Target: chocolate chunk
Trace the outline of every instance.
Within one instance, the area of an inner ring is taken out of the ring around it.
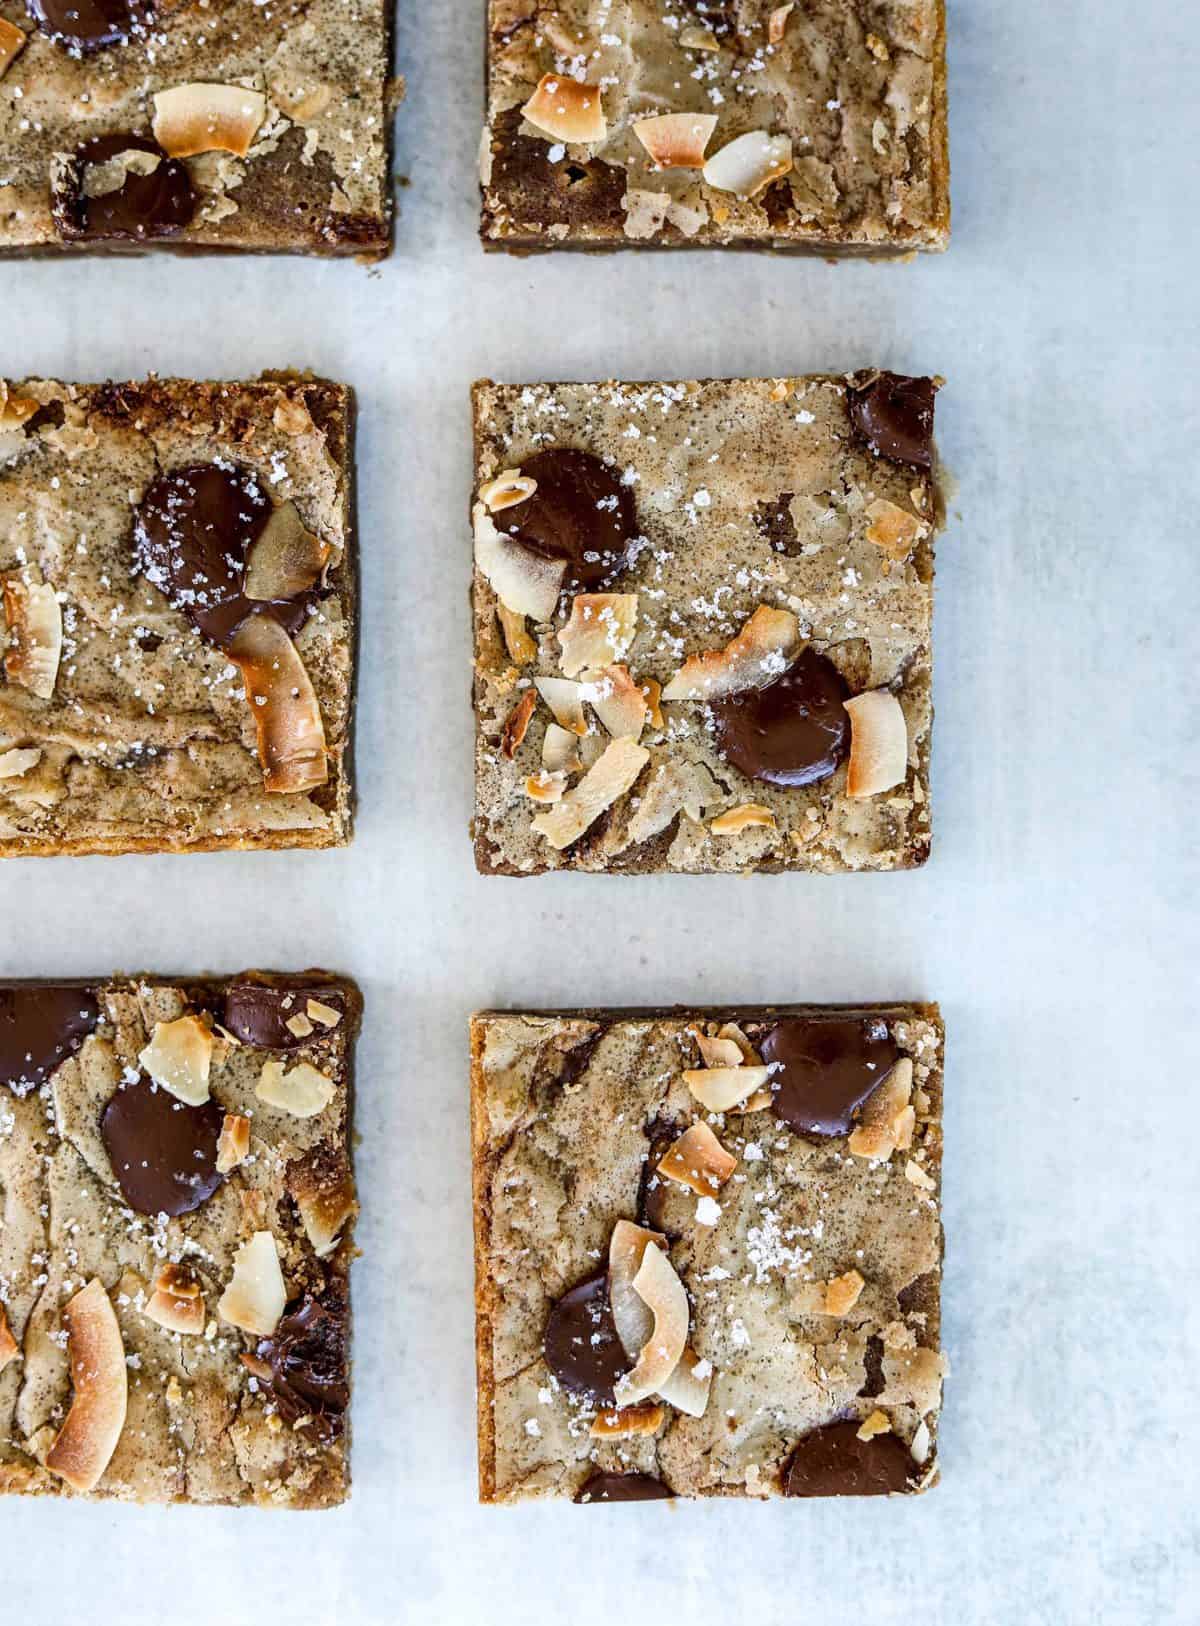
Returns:
[[[273,504],[250,472],[215,464],[188,466],[159,476],[146,491],[135,515],[135,543],[139,569],[211,644],[223,646],[249,615],[266,611],[268,606],[244,596],[246,554],[267,524]],[[305,620],[310,595],[301,595],[296,600],[272,602],[268,610],[293,634]]]
[[[131,35],[145,33],[152,9],[138,0],[26,0],[29,14],[44,33],[76,54],[85,54],[116,44],[126,43]]]
[[[43,1083],[64,1060],[75,1054],[99,1021],[99,1007],[91,989],[44,986],[0,987],[0,1080],[21,1095]]]
[[[225,1114],[212,1100],[197,1107],[185,1105],[164,1089],[144,1080],[119,1087],[101,1116],[101,1132],[116,1177],[129,1207],[142,1214],[179,1216],[199,1208],[216,1190],[224,1178],[216,1170],[217,1144]]]
[[[880,1434],[867,1441],[858,1440],[859,1422],[843,1421],[819,1428],[801,1438],[784,1468],[784,1487],[787,1497],[880,1495],[907,1490],[914,1465],[908,1449],[895,1434]]]
[[[569,561],[564,586],[574,590],[596,590],[626,568],[638,531],[636,510],[631,492],[597,457],[573,448],[561,447],[538,452],[521,463],[521,472],[537,481],[537,489],[530,498],[494,516],[498,530],[540,555]]]
[[[937,384],[929,377],[909,377],[885,371],[861,388],[851,386],[847,398],[851,419],[872,452],[887,459],[927,469],[932,468],[934,453],[934,409]]]
[[[550,1311],[544,1338],[544,1356],[547,1364],[564,1388],[599,1405],[615,1405],[615,1383],[631,1366],[619,1339],[611,1312],[606,1273],[602,1272],[572,1287]]]
[[[83,143],[55,177],[51,209],[60,235],[71,240],[121,240],[142,241],[172,237],[189,225],[194,213],[194,196],[186,167],[180,160],[168,158],[153,139],[124,132],[94,137]],[[155,155],[159,161],[148,175],[128,170],[120,187],[90,197],[87,192],[88,171],[130,150]]]
[[[659,1479],[644,1473],[610,1473],[598,1472],[588,1478],[573,1499],[578,1504],[601,1502],[622,1502],[672,1498],[675,1493]]]
[[[787,671],[763,688],[744,691],[711,703],[718,747],[729,762],[749,778],[784,787],[800,787],[832,776],[849,748],[849,718],[843,704],[850,691],[836,667],[823,656],[806,647]]]
[[[772,1074],[772,1112],[798,1134],[817,1138],[849,1135],[864,1104],[901,1056],[884,1022],[877,1018],[813,1018],[785,1018],[767,1033],[760,1046],[764,1062],[780,1069]]]
[[[290,1425],[305,1417],[316,1418],[319,1432],[327,1438],[340,1433],[350,1396],[347,1363],[348,1327],[348,1302],[341,1292],[331,1289],[318,1298],[308,1293],[288,1306],[272,1337],[257,1344],[257,1355],[271,1367],[270,1387],[282,1419]]]
[[[221,1024],[244,1044],[267,1049],[293,1049],[329,1031],[314,1022],[312,1034],[299,1037],[286,1026],[287,1021],[297,1015],[305,1015],[309,998],[344,1013],[344,1002],[338,990],[318,985],[284,987],[246,982],[231,984],[226,991]]]

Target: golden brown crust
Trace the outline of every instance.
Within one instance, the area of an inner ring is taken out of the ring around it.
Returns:
[[[487,1012],[479,1012],[470,1019],[471,1076],[470,1099],[475,1270],[475,1319],[479,1501],[489,1503],[495,1502],[495,1391],[491,1317],[495,1291],[488,1265],[490,1238],[490,1178],[495,1159],[488,1128],[482,1060]]]

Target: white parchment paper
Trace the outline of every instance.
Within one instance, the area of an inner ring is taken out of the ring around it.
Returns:
[[[0,975],[327,965],[357,976],[369,1001],[358,1084],[363,1257],[356,1269],[355,1497],[324,1516],[7,1502],[0,1509],[0,1613],[24,1626],[78,1619],[138,1626],[418,1622],[598,1626],[638,1620],[949,1626],[1189,1626],[1196,1621],[1196,1003],[1197,113],[1200,54],[1194,7],[1176,0],[959,0],[950,7],[954,243],[945,258],[878,268],[731,255],[485,258],[475,243],[482,0],[419,7],[400,0],[400,59],[411,86],[399,120],[400,218],[396,256],[379,271],[267,259],[4,265],[5,370],[88,379],[146,372],[229,377],[306,364],[358,388],[363,626],[358,729],[359,837],[347,853],[14,861],[0,868]],[[938,997],[948,1020],[945,1330],[951,1359],[938,1490],[915,1501],[481,1510],[476,1506],[465,1016],[476,1005],[854,999]],[[860,878],[479,880],[471,863],[468,578],[471,378],[652,378],[793,372],[874,364],[946,374],[938,437],[961,483],[938,569],[934,858],[919,874]]]

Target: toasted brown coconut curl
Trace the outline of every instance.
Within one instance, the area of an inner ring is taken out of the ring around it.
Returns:
[[[94,1489],[107,1468],[125,1424],[128,1396],[125,1352],[115,1312],[101,1282],[94,1278],[66,1304],[63,1311],[68,1337],[73,1395],[67,1418],[47,1456],[46,1467],[61,1477],[75,1490],[86,1493]]]
[[[327,782],[328,772],[326,741],[318,702],[306,670],[286,630],[270,615],[252,615],[237,632],[229,646],[229,655],[242,673],[257,734],[258,753],[264,772],[266,791],[280,794],[301,793]]]

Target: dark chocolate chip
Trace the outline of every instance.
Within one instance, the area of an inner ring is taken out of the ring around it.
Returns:
[[[602,1502],[622,1502],[672,1498],[675,1493],[662,1481],[650,1475],[641,1473],[610,1473],[598,1472],[588,1478],[573,1499],[578,1505]]]
[[[760,1046],[764,1062],[779,1069],[771,1075],[772,1112],[795,1132],[808,1137],[835,1137],[849,1134],[865,1102],[891,1070],[900,1055],[884,1021],[873,1017],[823,1018],[785,1018],[769,1030]]]
[[[784,1467],[784,1487],[787,1497],[879,1495],[907,1491],[914,1466],[908,1449],[895,1434],[882,1434],[865,1441],[858,1439],[859,1422],[843,1421],[819,1428],[802,1437]]]
[[[937,386],[932,378],[904,376],[885,371],[860,388],[851,385],[848,391],[848,406],[851,419],[872,452],[887,459],[927,469],[932,467],[934,455],[934,411]]]
[[[101,1116],[101,1132],[116,1177],[128,1205],[138,1213],[180,1215],[198,1209],[219,1187],[224,1177],[216,1171],[217,1146],[224,1115],[219,1106],[211,1100],[200,1106],[189,1106],[176,1099],[171,1093],[144,1080],[117,1088]]]
[[[152,139],[125,132],[94,137],[83,143],[55,177],[51,209],[60,235],[71,240],[119,240],[142,241],[172,237],[185,228],[193,217],[195,200],[186,166],[180,160],[167,157]],[[156,155],[160,161],[148,175],[127,171],[121,187],[95,196],[87,196],[86,181],[88,170],[130,150]]]
[[[564,1388],[599,1405],[615,1405],[615,1383],[631,1366],[619,1339],[611,1312],[606,1275],[603,1271],[571,1288],[551,1309],[544,1337],[544,1356],[547,1364]]]
[[[306,618],[309,595],[268,605],[243,595],[247,552],[266,526],[272,510],[271,502],[252,473],[225,465],[203,464],[174,470],[159,476],[145,492],[135,516],[135,545],[138,567],[207,640],[219,647],[227,643],[239,626],[253,613],[272,613],[290,633],[296,632]]]
[[[843,704],[850,692],[835,665],[807,647],[785,673],[763,688],[741,692],[710,703],[718,747],[729,762],[749,778],[784,787],[800,787],[832,776],[845,755],[849,744],[849,717]]]
[[[226,991],[221,1021],[223,1026],[244,1044],[267,1049],[293,1049],[329,1031],[314,1022],[312,1034],[299,1038],[285,1025],[291,1017],[305,1014],[309,998],[344,1013],[344,1002],[338,990],[318,985],[285,987],[244,982],[231,984]]]
[[[318,1298],[306,1293],[303,1298],[290,1303],[271,1338],[259,1342],[256,1354],[271,1367],[270,1387],[282,1419],[290,1425],[305,1417],[315,1417],[321,1433],[329,1437],[340,1432],[350,1397],[347,1363],[348,1327],[348,1304],[343,1294],[333,1288]]]
[[[595,590],[626,569],[637,533],[637,515],[631,491],[596,456],[573,448],[558,447],[539,452],[521,462],[521,472],[537,481],[537,488],[531,498],[499,513],[495,518],[497,529],[541,556],[569,561],[564,587],[574,590]]]
[[[20,1095],[43,1083],[64,1060],[75,1054],[99,1021],[99,1007],[91,989],[47,986],[0,987],[0,1080]]]
[[[76,54],[86,54],[116,44],[125,44],[132,34],[145,34],[153,9],[139,0],[26,0],[29,14],[44,33]]]

